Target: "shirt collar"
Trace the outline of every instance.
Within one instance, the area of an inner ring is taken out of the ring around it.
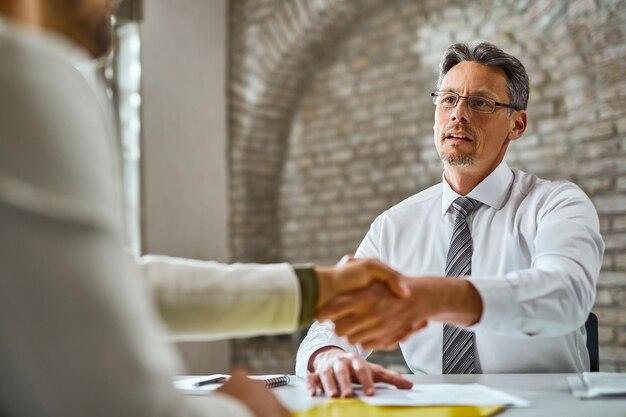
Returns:
[[[502,208],[504,204],[513,181],[513,174],[507,163],[503,160],[494,171],[493,171],[467,195],[483,204],[498,210]],[[445,215],[455,199],[462,196],[452,189],[446,180],[444,175],[442,175],[443,190],[442,197],[442,214]]]

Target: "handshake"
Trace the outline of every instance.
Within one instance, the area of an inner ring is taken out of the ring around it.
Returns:
[[[425,328],[429,321],[440,321],[466,326],[476,323],[482,312],[482,302],[478,293],[469,281],[452,277],[432,276],[407,277],[375,259],[357,259],[347,256],[334,267],[314,267],[317,279],[318,291],[315,307],[315,317],[320,321],[333,321],[336,335],[346,338],[352,345],[359,345],[364,349],[393,349],[412,334]],[[369,363],[359,354],[346,352],[335,346],[324,346],[316,351],[308,360],[307,384],[311,395],[317,395],[320,390],[330,397],[350,397],[353,393],[353,383],[360,383],[365,395],[374,395],[374,382],[385,382],[402,389],[410,389],[413,383],[397,373]],[[252,387],[260,381],[249,381],[242,375],[234,375],[220,390],[224,393],[240,399],[250,406],[257,416],[289,416],[288,412],[268,392]]]
[[[482,314],[482,301],[478,292],[469,280],[440,276],[423,276],[407,278],[375,259],[349,259],[330,269],[316,268],[320,291],[316,316],[319,321],[333,321],[335,334],[345,338],[353,345],[360,345],[364,350],[375,349],[391,349],[414,333],[425,328],[430,321],[443,322],[461,326],[470,326],[478,322]],[[378,365],[369,363],[358,353],[345,352],[338,347],[330,345],[318,349],[310,357],[307,366],[308,371],[307,382],[311,394],[316,396],[319,390],[331,397],[350,397],[353,393],[353,383],[360,383],[366,395],[374,395],[374,382],[385,382],[403,389],[411,388],[412,383],[401,376]]]
[[[357,259],[346,255],[335,267],[315,267],[319,292],[315,308],[315,317],[320,321],[333,321],[336,334],[347,338],[350,343],[360,345],[365,349],[376,349],[387,350],[395,348],[397,344],[425,326],[425,321],[405,323],[399,326],[397,321],[389,314],[391,310],[395,311],[410,300],[412,293],[406,277],[376,259]]]

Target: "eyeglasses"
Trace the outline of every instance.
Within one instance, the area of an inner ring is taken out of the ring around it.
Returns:
[[[465,98],[468,102],[468,106],[474,111],[482,113],[493,113],[497,107],[504,107],[516,110],[521,110],[521,108],[505,103],[501,103],[489,98],[477,96],[462,96],[454,92],[440,92],[431,92],[431,97],[433,98],[433,102],[436,106],[440,106],[444,108],[454,108],[457,104],[460,98]]]

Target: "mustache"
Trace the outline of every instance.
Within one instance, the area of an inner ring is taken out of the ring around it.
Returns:
[[[447,134],[448,132],[452,131],[456,131],[460,130],[466,132],[472,136],[474,138],[476,137],[476,133],[472,127],[470,125],[461,123],[451,123],[447,125],[446,125],[441,134],[441,138],[444,138]]]

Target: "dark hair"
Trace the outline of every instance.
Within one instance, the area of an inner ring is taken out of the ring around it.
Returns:
[[[502,69],[505,73],[507,77],[507,85],[510,103],[518,109],[526,109],[528,103],[529,91],[529,79],[526,71],[522,63],[515,57],[505,52],[491,43],[482,41],[475,41],[470,43],[458,43],[449,46],[444,53],[440,63],[439,76],[437,83],[437,89],[439,89],[444,78],[448,71],[457,64],[464,61],[472,61],[485,65]]]

